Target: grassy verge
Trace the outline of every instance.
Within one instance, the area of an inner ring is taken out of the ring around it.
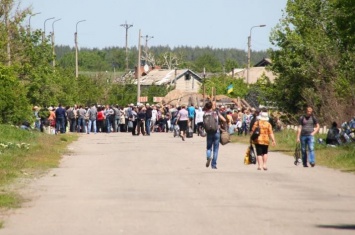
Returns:
[[[34,177],[42,174],[51,168],[57,167],[62,155],[66,153],[68,144],[77,139],[76,135],[67,134],[63,135],[50,135],[34,131],[26,131],[10,125],[0,125],[0,208],[2,209],[19,207],[21,204],[21,197],[13,191],[13,187],[8,186],[22,178]]]
[[[334,147],[328,147],[325,145],[316,143],[315,147],[316,151],[316,155],[317,165],[320,165],[339,170],[347,172],[355,172],[355,143],[342,146]],[[274,147],[270,146],[270,151],[277,151],[282,152],[293,157],[294,152],[296,144],[296,132],[291,130],[283,130],[285,131],[275,133],[276,143],[277,141],[277,146]],[[248,144],[249,142],[249,136],[244,136],[232,135],[231,139],[233,143],[234,142],[238,142]],[[320,138],[325,139],[325,135],[320,135],[320,134],[316,136],[316,139]],[[292,159],[290,159],[290,163],[292,163]]]

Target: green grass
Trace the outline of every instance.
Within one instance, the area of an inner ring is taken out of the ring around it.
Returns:
[[[317,164],[331,168],[340,170],[346,172],[355,172],[355,143],[336,147],[328,147],[325,145],[320,144],[316,141],[315,150]],[[270,145],[270,152],[275,151],[283,152],[293,158],[293,156],[296,144],[296,132],[292,130],[286,130],[275,133],[275,137],[277,145],[274,147]],[[249,136],[242,136],[232,135],[231,139],[233,143],[234,142],[239,142],[247,144],[249,143]],[[325,135],[318,134],[315,139],[321,138],[325,140]],[[291,164],[293,159],[290,159]]]
[[[62,155],[66,153],[68,144],[77,139],[77,135],[73,134],[57,135],[50,135],[35,131],[26,131],[10,125],[0,125],[0,204],[0,208],[9,208],[18,207],[21,203],[21,197],[15,193],[9,185],[16,183],[16,180],[26,177],[34,177],[47,171],[48,169],[58,167]]]
[[[13,193],[3,193],[5,194],[0,194],[0,208],[8,208],[6,209],[12,208],[16,208],[20,207],[22,200],[17,194]]]

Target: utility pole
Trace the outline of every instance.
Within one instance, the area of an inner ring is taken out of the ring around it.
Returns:
[[[126,24],[121,24],[120,26],[124,27],[126,31],[125,40],[126,57],[126,73],[128,70],[128,29],[134,26],[132,25],[127,24],[127,20],[125,23]]]
[[[148,40],[152,39],[153,38],[155,37],[153,36],[146,35],[141,37],[145,37],[145,52],[147,55],[148,51]]]
[[[138,61],[136,73],[137,73],[137,103],[141,102],[140,101],[140,75],[141,59],[141,30],[139,30],[139,34],[138,49]]]

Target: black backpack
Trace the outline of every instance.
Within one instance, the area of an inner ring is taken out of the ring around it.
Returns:
[[[203,126],[207,134],[208,133],[216,133],[218,129],[218,123],[216,117],[216,112],[205,112],[203,116]]]

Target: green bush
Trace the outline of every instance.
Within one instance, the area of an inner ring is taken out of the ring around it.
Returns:
[[[19,124],[26,120],[31,122],[33,119],[31,110],[31,106],[28,102],[26,95],[26,91],[25,87],[21,84],[17,78],[15,73],[11,67],[6,67],[0,64],[0,123],[8,123]]]

